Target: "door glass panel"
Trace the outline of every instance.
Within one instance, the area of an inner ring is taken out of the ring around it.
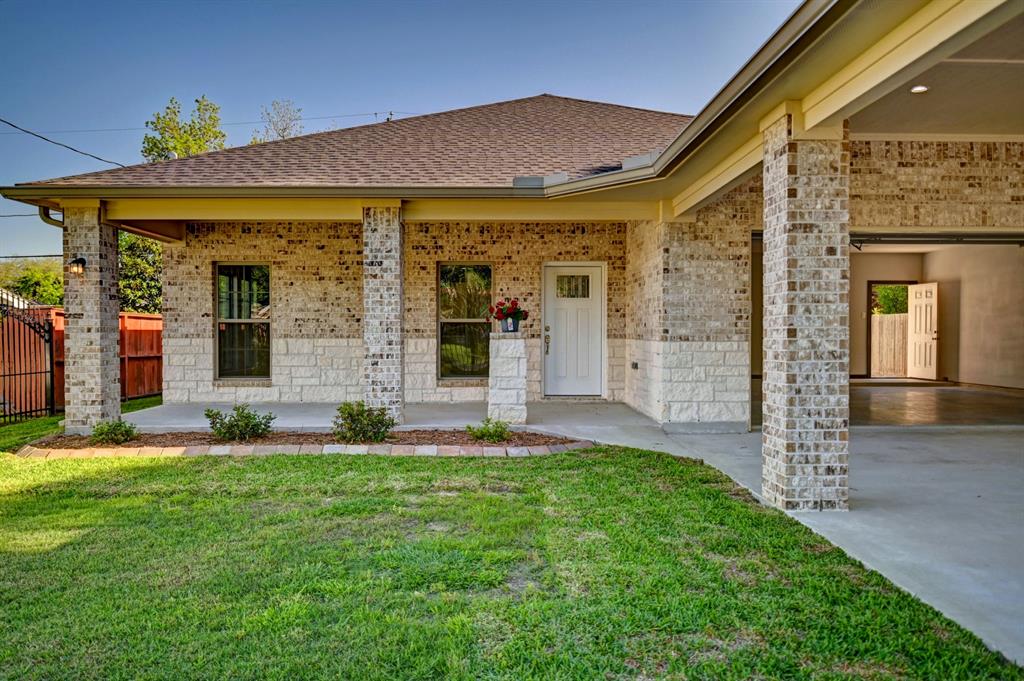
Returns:
[[[585,299],[590,297],[589,293],[590,275],[557,275],[556,282],[556,296],[559,298],[574,298]]]

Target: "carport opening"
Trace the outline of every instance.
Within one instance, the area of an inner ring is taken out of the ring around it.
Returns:
[[[850,425],[1024,425],[1024,303],[1024,247],[1012,243],[984,244],[926,243],[859,243],[850,249]],[[751,423],[761,424],[762,337],[763,333],[762,243],[755,239],[752,246]],[[917,353],[921,360],[917,374],[914,368],[915,303],[920,306]],[[897,329],[901,315],[905,320],[906,336]]]

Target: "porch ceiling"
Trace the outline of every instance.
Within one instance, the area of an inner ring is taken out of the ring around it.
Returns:
[[[933,66],[854,115],[850,119],[851,133],[864,137],[897,138],[903,136],[969,137],[988,136],[1024,136],[1024,14],[1010,21],[959,52]],[[923,84],[930,89],[922,94],[911,94],[910,85]]]

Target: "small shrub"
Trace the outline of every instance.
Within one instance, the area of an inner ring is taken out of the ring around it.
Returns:
[[[226,415],[218,409],[206,409],[204,415],[208,420],[214,436],[219,440],[244,442],[267,435],[271,432],[271,425],[276,417],[271,413],[260,415],[250,408],[248,404],[240,404],[235,406],[230,414]]]
[[[341,403],[338,408],[336,416],[333,421],[333,435],[340,442],[356,443],[361,442],[383,442],[397,422],[384,407],[372,408],[366,406],[363,401]]]
[[[135,438],[139,434],[136,428],[133,424],[120,420],[102,422],[93,427],[90,437],[90,442],[94,444],[122,444]]]
[[[467,425],[466,429],[470,436],[477,440],[495,443],[507,441],[511,432],[508,422],[489,418],[483,420],[480,426]]]

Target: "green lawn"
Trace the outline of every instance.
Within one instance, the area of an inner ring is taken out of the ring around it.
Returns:
[[[718,472],[704,465],[639,450],[600,448],[576,453],[517,460],[316,456],[225,458],[32,460],[0,455],[0,677],[14,679],[348,678],[371,679],[506,678],[511,679],[1022,678],[1022,672],[988,650],[974,637],[782,514],[757,505]]]
[[[58,424],[63,418],[63,414],[59,415],[32,419],[12,424],[0,426],[0,452],[14,452],[22,446],[42,437],[60,432],[61,428]],[[160,405],[163,399],[159,396],[136,398],[122,403],[122,413],[126,413]]]

